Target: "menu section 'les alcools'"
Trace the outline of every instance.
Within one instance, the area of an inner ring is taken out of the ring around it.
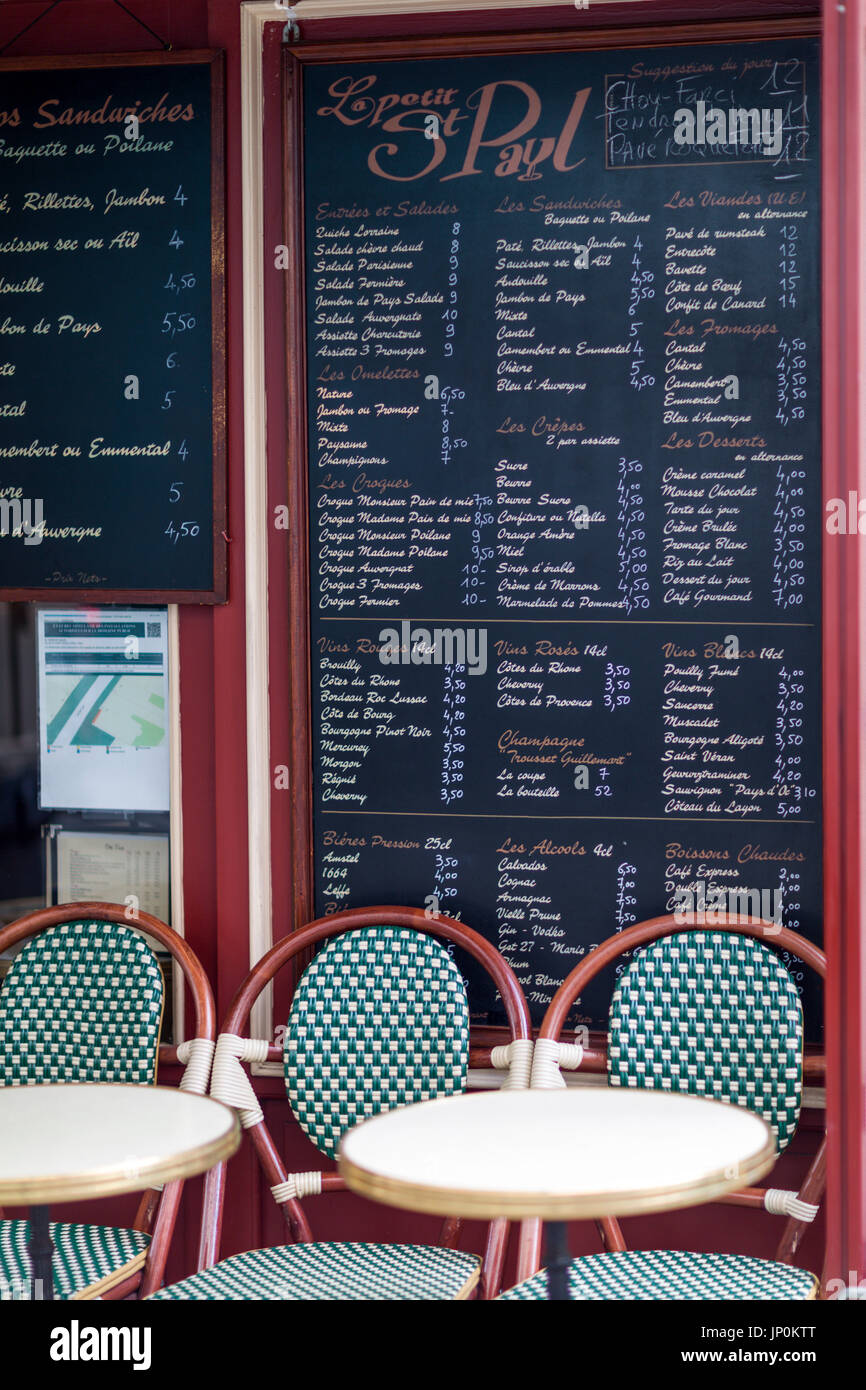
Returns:
[[[315,64],[304,72],[305,214],[316,912],[389,900],[455,914],[486,934],[509,958],[539,1019],[557,986],[592,944],[638,920],[682,907],[761,914],[818,940],[820,932],[820,533],[817,44],[805,39],[703,46]],[[475,1019],[500,1023],[500,1003],[473,978]],[[608,982],[580,1004],[578,1022],[603,1023]],[[820,1026],[815,999],[807,999],[813,1035]]]

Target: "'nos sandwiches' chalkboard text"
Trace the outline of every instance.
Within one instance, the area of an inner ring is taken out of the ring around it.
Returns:
[[[221,55],[191,54],[0,61],[0,596],[215,602],[225,597],[221,104]]]

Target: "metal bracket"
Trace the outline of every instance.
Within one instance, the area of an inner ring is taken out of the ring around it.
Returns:
[[[286,44],[300,41],[301,36],[295,8],[287,4],[282,0],[274,0],[275,8],[282,12],[286,17],[286,22],[282,36],[282,42]]]

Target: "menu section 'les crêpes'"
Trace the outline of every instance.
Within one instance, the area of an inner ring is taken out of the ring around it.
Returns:
[[[221,54],[138,58],[49,60],[37,70],[11,60],[0,64],[0,591],[6,596],[84,598],[126,595],[212,601],[224,598],[225,568],[221,351],[222,255],[218,141],[211,138],[220,121]]]
[[[689,47],[316,64],[304,72],[307,339],[316,911],[388,900],[453,913],[487,934],[512,962],[538,1018],[563,978],[592,944],[630,923],[680,907],[759,914],[817,938],[820,908],[820,537],[817,45],[806,39]],[[475,1018],[500,1022],[499,1001],[473,980]],[[604,988],[579,1009],[583,1022],[603,1022]]]

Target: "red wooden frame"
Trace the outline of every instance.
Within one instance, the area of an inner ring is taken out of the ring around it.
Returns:
[[[148,934],[168,951],[181,968],[193,1002],[195,1025],[194,1037],[214,1041],[216,1020],[213,994],[207,977],[196,955],[185,941],[166,924],[142,911],[128,917],[125,909],[115,904],[96,902],[77,902],[35,911],[20,918],[0,930],[0,956],[11,947],[34,937],[54,926],[73,921],[92,920],[119,925]],[[166,1184],[163,1190],[149,1189],[143,1193],[132,1228],[152,1235],[143,1269],[101,1294],[105,1300],[118,1300],[136,1292],[142,1299],[161,1286],[183,1189],[183,1179]],[[158,1047],[158,1061],[177,1061],[176,1047]]]
[[[254,967],[237,990],[220,1032],[245,1037],[252,1006],[282,968],[304,958],[313,948],[332,938],[360,928],[389,926],[404,927],[461,947],[484,967],[499,991],[507,1015],[511,1039],[530,1039],[531,1033],[528,1007],[517,979],[500,953],[481,935],[463,923],[442,914],[429,918],[422,909],[385,906],[344,910],[313,921],[276,943]],[[224,1202],[226,1163],[211,1170],[206,1178],[198,1269],[205,1269],[218,1259]],[[508,1222],[501,1220],[489,1224],[482,1276],[481,1298],[494,1297],[499,1290],[508,1232]],[[247,1129],[269,1187],[287,1181],[286,1167],[263,1118]],[[314,1238],[305,1214],[297,1198],[279,1203],[292,1241],[310,1242]],[[450,1218],[443,1226],[441,1244],[454,1247],[462,1223]],[[344,1191],[346,1185],[340,1174],[324,1173],[322,1179],[322,1192]],[[489,1053],[469,1052],[472,1066],[491,1066]],[[269,1060],[282,1060],[282,1050],[269,1047]]]
[[[104,604],[117,603],[183,603],[220,604],[227,599],[226,516],[226,359],[223,112],[224,96],[223,53],[209,49],[183,51],[0,58],[0,76],[7,71],[41,71],[163,65],[206,65],[210,66],[211,140],[210,176],[211,184],[210,222],[211,244],[211,326],[212,454],[211,477],[212,501],[212,554],[211,589],[197,590],[134,588],[128,589],[55,586],[26,588],[0,588],[0,601],[38,600],[47,602]]]
[[[586,987],[603,969],[622,955],[665,937],[691,931],[749,936],[770,947],[789,951],[815,970],[822,980],[826,977],[826,957],[823,951],[799,934],[760,919],[750,919],[718,926],[708,925],[692,914],[682,914],[681,918],[666,915],[642,921],[608,938],[586,955],[570,973],[556,992],[546,1012],[538,1034],[539,1038],[559,1040],[570,1009]],[[518,1280],[526,1279],[540,1267],[540,1222],[526,1222],[521,1226]],[[819,1203],[824,1191],[826,1163],[826,1137],[813,1160],[797,1195],[804,1202]],[[781,1263],[791,1263],[807,1227],[806,1223],[791,1217],[786,1222],[774,1257]],[[608,1251],[624,1251],[627,1247],[616,1218],[605,1218],[596,1222]],[[747,1188],[718,1199],[722,1203],[763,1209],[763,1189]],[[593,1071],[604,1069],[594,1065],[586,1069]]]
[[[289,667],[291,823],[290,871],[294,906],[286,927],[291,932],[314,911],[313,789],[310,774],[312,743],[310,621],[308,450],[304,212],[302,67],[344,59],[406,60],[404,39],[309,41],[286,49],[284,61],[284,235],[292,271],[285,279],[288,401],[297,403],[288,418],[289,574]],[[820,35],[820,20],[803,16],[796,18],[704,22],[582,29],[564,34],[559,30],[518,33],[489,33],[417,39],[412,41],[412,58],[529,52],[581,51],[615,47],[647,47],[703,42],[744,42]],[[498,1030],[486,1026],[478,1035],[495,1042]]]
[[[406,36],[329,40],[313,38],[287,49],[287,57],[298,63],[372,59],[402,61],[408,58],[459,57],[483,54],[544,52],[615,48],[670,46],[703,42],[756,42],[767,39],[820,36],[821,20],[808,14],[775,18],[721,19],[684,18],[676,23],[646,21],[639,25],[589,27],[584,23],[568,31],[531,29],[517,32],[489,31],[471,34],[455,33],[412,39],[410,56],[405,51]]]
[[[651,24],[672,26],[727,20],[742,23],[770,22],[776,18],[788,22],[799,15],[817,16],[821,0],[712,0],[712,19],[705,18],[709,0],[639,0],[645,16],[637,25],[635,0],[607,3],[600,12],[591,1],[586,10],[578,10],[573,0],[563,0],[543,11],[527,11],[518,7],[489,11],[471,9],[467,0],[467,9],[397,14],[382,13],[357,17],[299,18],[302,42],[335,42],[393,39],[397,19],[400,39],[414,48],[419,39],[442,36],[444,31],[453,36],[483,36],[492,33],[523,32],[532,24],[539,31],[571,34],[592,32],[601,27],[624,32]]]
[[[828,538],[824,546],[824,688],[825,944],[829,964],[826,988],[828,1164],[828,1275],[844,1284],[866,1282],[866,953],[864,949],[863,786],[866,758],[861,726],[864,695],[863,540],[857,535]],[[825,499],[866,495],[866,414],[863,391],[866,309],[864,131],[866,127],[866,2],[850,0],[845,5],[825,4],[823,55],[823,345],[824,359],[823,444]]]

